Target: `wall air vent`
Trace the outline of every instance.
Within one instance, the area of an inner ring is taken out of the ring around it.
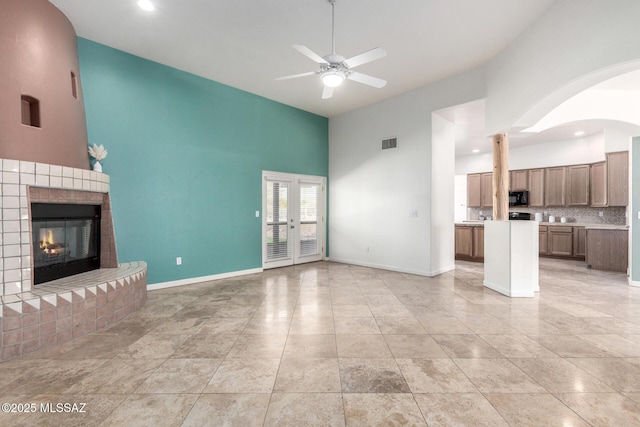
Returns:
[[[382,148],[383,150],[388,149],[397,148],[397,138],[394,137],[394,138],[383,139],[382,142]]]

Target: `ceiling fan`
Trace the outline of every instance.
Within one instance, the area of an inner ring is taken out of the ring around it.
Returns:
[[[320,68],[319,70],[276,78],[276,80],[285,80],[314,75],[320,75],[324,86],[322,98],[327,99],[332,97],[334,88],[338,86],[346,79],[352,80],[367,85],[378,88],[384,87],[387,82],[381,79],[353,71],[351,69],[386,56],[386,52],[384,49],[377,47],[347,59],[337,54],[335,50],[335,4],[336,0],[328,0],[332,7],[332,53],[323,57],[317,54],[305,46],[296,44],[292,47],[318,64]]]

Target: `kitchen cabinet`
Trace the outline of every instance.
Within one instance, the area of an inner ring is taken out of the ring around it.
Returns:
[[[510,172],[510,191],[527,191],[529,188],[528,180],[529,174],[529,170],[516,170]]]
[[[472,261],[482,261],[484,258],[484,226],[456,226],[455,228],[455,259],[469,260]]]
[[[585,227],[573,227],[573,257],[578,258],[584,258],[586,255],[586,231]]]
[[[563,166],[564,167],[554,167],[545,169],[544,188],[544,192],[545,206],[565,206],[566,202],[565,194],[566,190],[566,172],[567,168]]]
[[[587,265],[594,269],[627,273],[628,264],[628,230],[590,229],[586,229],[587,248],[586,259]]]
[[[604,207],[608,206],[607,195],[607,166],[606,162],[600,162],[591,165],[590,172],[590,187],[591,207]]]
[[[629,182],[629,164],[628,151],[623,152],[609,153],[606,154],[607,168],[607,192],[608,206],[627,206],[628,202]]]
[[[539,254],[542,255],[547,255],[548,253],[548,228],[549,227],[540,225],[539,228]]]
[[[492,173],[471,174],[467,175],[467,207],[483,208],[492,207],[493,195],[493,180]]]
[[[473,257],[477,259],[484,259],[484,227],[472,227],[473,231]]]
[[[533,169],[528,171],[528,180],[529,202],[529,207],[543,207],[545,202],[544,199],[544,169]]]
[[[588,206],[590,199],[590,165],[577,165],[575,166],[568,166],[566,169],[567,182],[566,187],[566,201],[567,206]]]
[[[467,207],[481,207],[481,174],[468,174],[467,177]]]
[[[493,207],[493,173],[482,173],[481,176],[481,207]]]
[[[550,255],[572,257],[573,255],[573,227],[563,226],[548,226],[548,254]]]

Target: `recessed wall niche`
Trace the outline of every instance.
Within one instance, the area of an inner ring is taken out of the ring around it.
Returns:
[[[39,102],[36,98],[22,94],[21,98],[22,120],[22,124],[34,127],[40,127],[40,111]]]
[[[77,91],[77,78],[74,72],[72,70],[71,72],[71,85],[72,93],[73,97],[77,99],[78,98]]]

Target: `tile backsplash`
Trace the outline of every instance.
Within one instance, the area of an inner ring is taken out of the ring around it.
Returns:
[[[510,212],[525,212],[533,215],[537,212],[542,213],[546,212],[543,221],[548,221],[549,216],[554,215],[558,223],[561,217],[566,217],[568,223],[602,224],[623,225],[627,224],[626,207],[605,207],[601,208],[583,207],[549,207],[541,208],[515,207],[510,209]],[[477,220],[481,214],[485,216],[492,215],[492,208],[468,208],[468,220]],[[602,212],[603,216],[598,215]]]

